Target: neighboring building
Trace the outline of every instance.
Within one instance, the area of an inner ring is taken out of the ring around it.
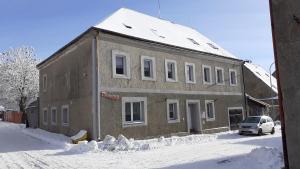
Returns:
[[[29,127],[33,128],[37,128],[39,124],[39,99],[33,101],[26,107],[25,111],[27,116],[26,116],[27,118]]]
[[[129,137],[139,138],[185,132],[206,133],[228,130],[230,125],[230,117],[237,115],[243,117],[244,98],[241,72],[242,62],[231,54],[193,29],[127,9],[122,8],[96,26],[92,27],[48,58],[36,66],[40,72],[40,127],[49,131],[73,135],[81,129],[85,129],[93,139],[102,139],[108,134],[116,136],[121,133]]]
[[[270,5],[273,39],[276,68],[278,80],[279,94],[279,100],[280,104],[283,144],[283,149],[286,169],[298,169],[300,165],[299,156],[300,158],[300,134],[299,136],[300,127],[299,123],[300,119],[300,81],[299,74],[300,76],[299,61],[300,37],[300,0],[270,0]]]
[[[259,65],[251,63],[245,63],[244,70],[245,91],[248,96],[247,103],[247,109],[248,115],[269,115],[275,120],[279,120],[279,114],[277,96],[278,95],[277,88],[277,80]]]

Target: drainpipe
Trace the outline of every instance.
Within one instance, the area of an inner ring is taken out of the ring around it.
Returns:
[[[97,69],[96,62],[97,61],[96,54],[96,37],[95,35],[92,39],[92,130],[93,128],[92,138],[93,140],[97,140],[97,124],[98,126],[97,120],[98,122],[97,113],[97,93],[97,76],[96,67]]]
[[[280,76],[280,72],[278,60],[277,46],[274,29],[274,20],[273,9],[272,0],[269,0],[270,12],[271,26],[272,32],[273,48],[274,52],[275,66],[277,82],[278,96],[278,100],[280,116],[281,125],[282,139],[283,151],[284,159],[285,169],[289,169],[288,154],[286,139],[285,124],[285,113],[284,113],[282,100],[283,98],[281,89]]]

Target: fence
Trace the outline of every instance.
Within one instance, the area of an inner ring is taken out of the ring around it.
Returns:
[[[3,120],[6,121],[16,123],[22,123],[22,119],[23,113],[21,112],[10,111],[8,112],[4,112],[3,116]]]

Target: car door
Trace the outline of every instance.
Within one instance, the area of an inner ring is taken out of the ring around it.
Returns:
[[[268,132],[267,122],[265,118],[261,118],[260,122],[262,130],[263,133]]]

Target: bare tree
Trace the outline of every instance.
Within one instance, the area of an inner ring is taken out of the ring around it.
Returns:
[[[38,62],[35,58],[34,49],[31,47],[22,47],[18,48],[14,48],[0,54],[0,92],[1,92],[0,96],[0,100],[6,100],[7,103],[15,103],[18,105],[20,112],[25,112],[25,108],[29,101],[36,98],[38,94],[38,88],[39,78],[38,71],[36,67],[37,62]],[[10,107],[12,106],[7,106],[3,105],[6,107]]]

